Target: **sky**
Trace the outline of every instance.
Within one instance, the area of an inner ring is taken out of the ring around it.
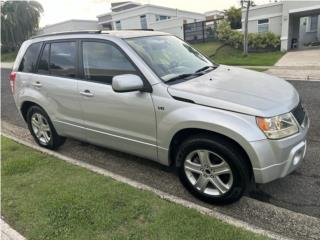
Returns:
[[[38,0],[42,5],[44,9],[44,12],[40,20],[40,27],[71,19],[86,19],[97,20],[96,16],[100,14],[110,12],[110,3],[113,2],[126,1],[124,0]],[[148,3],[151,4],[192,11],[202,13],[207,11],[216,10],[222,10],[227,9],[232,6],[240,6],[240,0],[132,0],[144,4]],[[271,0],[255,0],[255,3],[258,4],[269,3]]]

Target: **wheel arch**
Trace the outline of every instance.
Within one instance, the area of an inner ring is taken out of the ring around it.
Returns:
[[[22,116],[26,123],[27,121],[27,113],[30,108],[30,107],[35,106],[37,106],[41,108],[45,111],[45,109],[39,104],[33,101],[27,100],[22,103],[20,108],[20,112]]]
[[[170,164],[172,166],[179,167],[181,163],[177,163],[175,159],[180,145],[182,144],[184,140],[192,136],[194,136],[202,134],[207,137],[210,138],[216,138],[221,139],[235,147],[237,151],[241,152],[246,160],[245,164],[246,164],[250,172],[250,177],[253,177],[253,168],[248,152],[246,151],[244,146],[243,146],[234,139],[230,137],[220,133],[211,130],[196,128],[183,128],[185,129],[181,129],[175,133],[171,140],[169,147],[169,151],[168,155]]]

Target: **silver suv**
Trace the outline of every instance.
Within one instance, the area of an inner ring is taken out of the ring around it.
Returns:
[[[17,107],[35,140],[41,146],[52,149],[59,147],[69,137],[140,156],[179,169],[179,174],[183,184],[195,195],[203,200],[213,203],[229,203],[238,200],[252,182],[266,183],[289,174],[302,162],[306,152],[306,138],[309,125],[309,120],[301,104],[298,93],[288,82],[269,75],[239,68],[215,64],[185,42],[169,34],[149,31],[112,31],[108,32],[91,31],[62,33],[36,37],[23,43],[17,57],[10,77],[11,85]]]

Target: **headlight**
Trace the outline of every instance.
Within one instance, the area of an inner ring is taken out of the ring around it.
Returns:
[[[298,132],[298,127],[296,122],[294,118],[291,113],[288,113],[281,115],[270,118],[268,118],[256,117],[256,121],[258,126],[265,134],[269,139],[278,139],[290,136]]]

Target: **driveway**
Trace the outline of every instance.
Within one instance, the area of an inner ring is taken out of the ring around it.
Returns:
[[[285,54],[275,65],[275,66],[280,67],[296,67],[300,68],[313,67],[318,68],[320,71],[320,48],[316,49],[302,50],[294,51],[290,51]]]
[[[320,48],[317,49],[291,51],[287,52],[275,65],[265,72],[288,80],[320,80]]]
[[[130,155],[102,148],[70,139],[57,151],[63,154],[89,163],[106,169],[116,173],[166,192],[211,208],[217,208],[217,210],[251,223],[259,225],[267,229],[280,233],[286,232],[289,236],[296,237],[302,235],[301,239],[309,239],[308,234],[310,234],[310,229],[303,229],[311,226],[311,223],[303,222],[303,228],[299,228],[294,221],[299,221],[299,217],[292,217],[292,214],[280,219],[275,219],[275,213],[268,207],[262,206],[257,202],[253,204],[245,198],[237,203],[219,208],[205,204],[192,197],[181,185],[176,175],[159,165],[153,162]],[[249,193],[249,196],[264,202],[299,213],[306,214],[320,219],[320,126],[320,82],[311,82],[293,81],[293,83],[301,95],[304,102],[309,113],[311,121],[311,126],[310,133],[308,137],[308,149],[305,161],[298,170],[285,178],[264,185],[260,185],[256,190]],[[1,102],[2,112],[1,119],[15,126],[20,126],[21,138],[31,138],[26,128],[25,124],[20,117],[16,109],[7,79],[9,71],[4,69],[0,71],[2,75],[1,90]]]

